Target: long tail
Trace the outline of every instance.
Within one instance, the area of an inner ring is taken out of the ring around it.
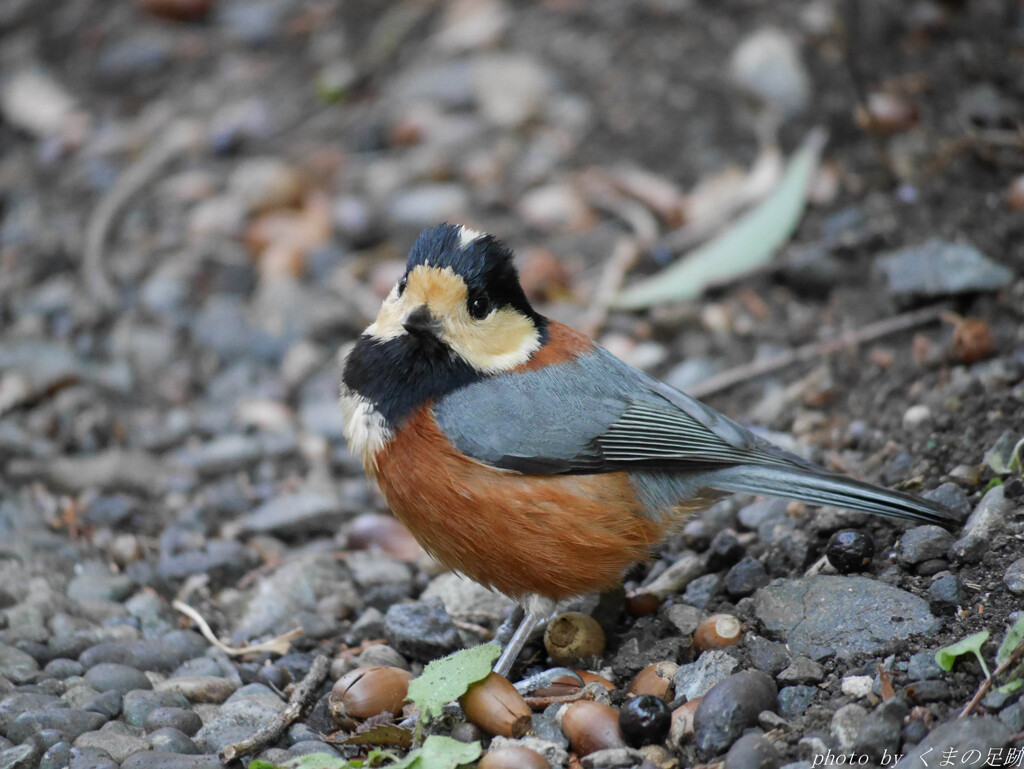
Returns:
[[[819,505],[833,506],[890,517],[937,525],[947,528],[958,527],[962,517],[942,505],[900,492],[886,489],[847,477],[826,472],[772,465],[748,465],[717,469],[710,473],[712,486],[723,491],[773,495]]]

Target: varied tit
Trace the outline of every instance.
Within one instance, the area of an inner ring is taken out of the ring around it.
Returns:
[[[837,475],[778,448],[701,403],[617,359],[583,335],[534,311],[522,290],[510,251],[498,240],[465,227],[443,224],[421,233],[410,251],[406,270],[344,362],[341,402],[349,447],[377,481],[390,508],[428,552],[450,568],[520,601],[527,614],[494,669],[505,676],[531,632],[551,613],[557,600],[614,586],[628,567],[682,522],[728,492],[765,494],[949,527],[955,514],[934,503]]]

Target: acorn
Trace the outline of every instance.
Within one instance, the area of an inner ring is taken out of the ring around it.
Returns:
[[[524,698],[507,679],[502,676],[492,672],[485,678],[471,685],[459,699],[459,703],[467,719],[490,734],[513,738],[523,737],[531,726],[531,711]]]
[[[556,617],[548,624],[544,636],[544,643],[549,655],[556,665],[571,665],[583,659],[602,655],[605,648],[605,635],[598,622],[588,615],[578,612],[567,612]]]
[[[662,661],[649,665],[637,674],[627,689],[627,694],[638,695],[652,695],[666,701],[671,700],[674,678],[679,668],[678,664],[668,661]]]
[[[608,705],[588,700],[580,700],[569,705],[563,712],[561,721],[562,729],[574,750],[580,757],[599,750],[627,747],[626,740],[621,730],[617,711]]]
[[[640,592],[628,595],[625,600],[625,607],[630,616],[638,618],[655,614],[661,606],[661,600],[657,595],[650,593]]]
[[[402,712],[404,702],[408,693],[408,684],[413,677],[410,672],[394,667],[371,666],[356,668],[346,674],[335,683],[329,696],[329,708],[335,720],[341,722],[348,718],[365,719],[387,712],[397,716]]]
[[[696,698],[686,702],[672,711],[669,738],[669,744],[676,748],[687,738],[694,734],[694,716],[702,698]]]
[[[546,759],[535,751],[521,746],[510,745],[497,749],[488,751],[478,765],[478,769],[549,769],[550,765]]]
[[[700,652],[710,649],[720,649],[738,643],[741,637],[742,631],[741,623],[736,617],[726,614],[713,614],[698,625],[693,637],[694,647]]]

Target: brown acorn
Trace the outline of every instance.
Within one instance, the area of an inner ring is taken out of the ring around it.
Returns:
[[[678,664],[668,661],[653,663],[639,672],[626,690],[628,694],[639,695],[649,694],[668,702],[672,697],[673,680],[679,668]]]
[[[561,723],[563,731],[568,738],[573,749],[578,755],[583,756],[598,750],[626,747],[626,740],[620,728],[618,712],[612,707],[594,701],[580,700],[569,705],[563,713]]]
[[[687,702],[673,710],[669,738],[669,745],[677,748],[683,742],[694,733],[694,716],[702,698],[696,698]]]
[[[601,655],[605,648],[605,635],[598,622],[588,615],[578,612],[568,612],[555,617],[547,626],[544,637],[544,643],[549,655],[556,665],[571,665],[583,659]]]
[[[490,750],[478,764],[478,769],[549,769],[550,765],[546,759],[535,751],[521,746],[510,745],[494,750]]]
[[[742,627],[740,622],[736,617],[726,614],[713,614],[698,625],[693,637],[694,647],[700,652],[710,649],[720,649],[738,643],[742,634]]]
[[[408,685],[413,676],[410,672],[395,667],[372,666],[356,668],[343,676],[334,684],[328,700],[331,713],[335,720],[340,722],[348,718],[365,719],[387,712],[398,716],[402,711],[404,702],[408,693]]]
[[[468,720],[493,735],[515,738],[523,737],[531,726],[531,711],[524,698],[507,679],[502,676],[492,672],[485,678],[471,685],[466,692],[458,700]]]

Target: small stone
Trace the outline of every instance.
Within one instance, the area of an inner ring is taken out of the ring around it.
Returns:
[[[1013,562],[1004,573],[1003,580],[1009,590],[1016,595],[1024,595],[1024,558],[1020,558]]]
[[[790,719],[798,717],[804,714],[816,696],[818,691],[815,687],[804,685],[788,686],[780,690],[777,699],[778,712],[782,717]]]
[[[774,676],[787,667],[790,663],[791,657],[784,644],[770,641],[759,636],[751,636],[746,642],[746,647],[752,663],[756,668]]]
[[[0,769],[33,769],[38,754],[35,747],[30,744],[26,744],[4,749],[0,749]]]
[[[592,752],[582,758],[580,762],[583,769],[631,769],[643,762],[644,756],[640,751],[632,748],[610,748]]]
[[[686,603],[700,609],[706,609],[723,589],[723,578],[717,574],[706,574],[690,582],[686,587],[683,598]]]
[[[764,566],[759,560],[746,556],[732,567],[726,575],[724,582],[726,591],[732,598],[741,598],[752,594],[759,588],[767,585],[770,581]]]
[[[695,744],[699,754],[706,759],[724,752],[746,728],[757,723],[757,715],[764,710],[776,709],[777,688],[771,678],[762,672],[749,670],[731,675],[718,683],[704,695],[694,715],[694,732]]]
[[[841,691],[848,696],[859,698],[867,698],[872,694],[873,680],[870,676],[847,676],[842,679],[841,684]]]
[[[821,665],[805,657],[798,657],[793,660],[792,664],[778,674],[777,679],[780,684],[784,686],[799,684],[812,684],[821,682],[824,677],[824,671]]]
[[[967,515],[971,508],[970,502],[966,493],[960,486],[952,482],[946,482],[935,488],[922,493],[922,498],[941,504],[962,517]]]
[[[47,663],[43,671],[44,677],[62,680],[77,676],[82,676],[84,672],[84,667],[76,660],[65,658],[56,658]]]
[[[1014,505],[1005,497],[1004,485],[999,485],[989,489],[964,524],[961,537],[950,546],[950,553],[955,560],[968,563],[977,563],[988,550],[992,539],[1005,525],[1006,519]]]
[[[171,692],[181,694],[192,703],[223,703],[237,688],[237,684],[233,680],[207,675],[173,677],[156,684],[155,691],[160,692]]]
[[[350,513],[337,495],[305,494],[287,494],[273,498],[235,523],[240,535],[269,534],[284,538],[313,535],[319,533],[333,533]]]
[[[114,691],[123,695],[132,690],[152,689],[151,680],[141,671],[129,666],[115,663],[100,663],[90,668],[85,674],[85,680],[99,692]]]
[[[156,751],[147,751],[132,755],[121,764],[121,769],[224,769],[220,759],[215,755],[187,755]]]
[[[840,708],[833,714],[831,722],[831,733],[840,749],[847,750],[853,745],[867,717],[867,710],[859,705],[850,703]]]
[[[933,652],[920,652],[911,656],[908,661],[907,674],[908,678],[913,681],[918,681],[928,679],[938,679],[947,674],[939,667]]]
[[[893,252],[878,259],[877,266],[886,279],[890,293],[897,298],[935,298],[944,296],[998,290],[1010,284],[1013,274],[1007,267],[993,262],[971,245],[951,243],[934,237],[925,243]]]
[[[117,762],[122,762],[131,755],[150,749],[141,729],[129,726],[123,722],[113,721],[106,724],[100,729],[82,734],[74,742],[74,747],[85,749],[91,748],[105,751]]]
[[[914,702],[918,703],[943,702],[949,700],[952,694],[949,684],[944,680],[939,680],[933,679],[916,682],[907,688],[907,694]]]
[[[679,603],[669,606],[665,611],[665,619],[682,635],[692,635],[697,628],[704,616],[704,612],[696,607],[683,603]]]
[[[70,743],[62,741],[54,744],[44,753],[39,762],[39,769],[65,769],[70,766],[72,748]]]
[[[707,550],[708,571],[715,571],[733,566],[743,557],[745,549],[734,532],[727,529],[719,532],[714,536]]]
[[[99,694],[84,701],[81,705],[82,709],[97,713],[108,719],[114,719],[121,713],[123,702],[123,698],[120,692],[111,690]]]
[[[988,716],[976,716],[971,718],[953,719],[937,726],[917,745],[906,751],[901,763],[908,767],[923,766],[930,756],[940,756],[949,751],[948,755],[964,756],[970,751],[977,751],[982,756],[987,756],[989,750],[1003,747],[1007,745],[1013,733],[1007,726],[994,717]]]
[[[151,712],[159,708],[165,708],[169,707],[183,709],[188,708],[189,704],[185,697],[175,692],[161,692],[141,690],[135,690],[127,693],[124,697],[122,708],[125,722],[133,726],[143,726]]]
[[[144,722],[145,729],[150,732],[165,728],[172,728],[185,734],[191,738],[202,726],[202,721],[198,714],[191,710],[185,708],[171,707],[159,707],[150,711]]]
[[[729,750],[724,763],[724,769],[776,769],[779,764],[779,757],[775,748],[770,741],[763,735],[750,733],[740,737]]]
[[[773,28],[762,28],[745,37],[733,52],[730,64],[730,77],[741,89],[754,97],[767,109],[786,118],[800,113],[806,108],[810,91],[810,78],[793,38],[784,31]]]
[[[15,684],[26,684],[35,680],[40,671],[38,662],[30,655],[14,647],[0,644],[0,675]]]
[[[946,553],[952,541],[952,535],[944,529],[936,525],[922,525],[908,530],[902,535],[896,548],[897,558],[900,562],[906,565],[914,565],[932,559],[943,557]]]
[[[45,710],[31,710],[23,713],[13,720],[7,730],[7,737],[17,743],[24,742],[45,729],[54,729],[65,733],[73,739],[86,732],[96,730],[107,720],[101,715],[93,712],[71,708]]]
[[[956,575],[948,573],[935,579],[928,589],[928,599],[931,610],[938,615],[947,615],[955,613],[957,609],[963,602],[963,595],[960,581]]]
[[[739,664],[737,660],[724,651],[718,650],[707,650],[694,662],[680,666],[674,678],[674,686],[677,697],[682,696],[689,700],[703,696],[718,683],[728,677]]]
[[[190,737],[177,729],[169,727],[163,727],[151,732],[148,737],[149,746],[153,750],[181,754],[198,754],[198,749]]]
[[[917,404],[910,407],[904,412],[902,420],[903,427],[908,430],[914,430],[919,428],[927,423],[931,420],[931,410],[927,405],[921,404]]]
[[[385,636],[391,646],[404,656],[421,661],[427,661],[447,655],[461,647],[461,641],[458,632],[439,599],[429,601],[395,605],[389,608],[385,616]]]

